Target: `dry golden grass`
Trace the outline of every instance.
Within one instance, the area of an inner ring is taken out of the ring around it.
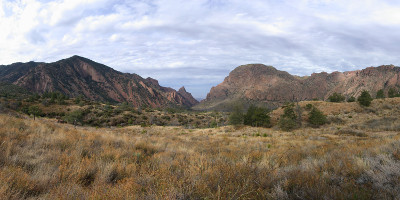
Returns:
[[[384,117],[395,117],[398,112],[397,100],[393,103],[389,101],[375,102],[369,111],[364,109],[346,112],[347,106],[335,116],[346,122],[338,124],[332,123],[318,129],[304,128],[290,132],[283,132],[273,129],[245,127],[238,130],[230,126],[213,129],[185,129],[178,127],[144,127],[134,126],[113,129],[105,128],[76,127],[45,119],[33,120],[0,115],[0,199],[400,199],[400,132],[393,129],[386,129],[379,124],[372,128],[368,126],[369,120],[380,119]],[[396,127],[398,121],[393,121],[391,127]],[[350,132],[362,132],[362,135]]]

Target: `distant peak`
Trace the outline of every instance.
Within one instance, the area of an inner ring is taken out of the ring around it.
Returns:
[[[240,70],[238,71],[245,70],[261,70],[265,71],[266,70],[271,71],[269,70],[276,71],[278,70],[272,66],[270,66],[262,64],[248,64],[246,65],[242,65],[236,68],[235,70]]]
[[[198,103],[198,101],[194,98],[193,97],[191,94],[192,93],[187,92],[184,86],[182,86],[177,92],[184,97],[190,101],[192,105],[194,105]]]
[[[184,86],[183,86],[177,91],[181,93],[182,92],[186,93],[187,92]]]
[[[241,76],[244,74],[251,74],[255,75],[268,74],[274,74],[282,72],[273,67],[262,64],[248,64],[246,65],[242,65],[236,68],[232,71],[231,70],[230,75],[235,76]]]
[[[145,79],[151,83],[151,84],[155,85],[159,85],[159,84],[158,80],[154,79],[150,77],[149,77]]]
[[[86,60],[90,60],[86,58],[78,55],[74,55],[68,58],[66,59],[68,60],[73,59]]]

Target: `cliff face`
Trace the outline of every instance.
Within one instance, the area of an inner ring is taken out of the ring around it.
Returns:
[[[73,57],[52,63],[37,63],[33,62],[25,63],[17,63],[5,66],[0,66],[0,82],[4,82],[11,83],[26,88],[31,91],[41,93],[48,91],[59,91],[72,97],[83,95],[88,98],[94,100],[120,102],[127,101],[132,103],[137,106],[141,105],[145,105],[153,107],[162,107],[175,105],[191,107],[198,102],[190,95],[182,95],[173,89],[160,86],[157,80],[150,78],[145,79],[136,74],[122,73],[104,65],[79,56],[73,56]]]
[[[193,98],[192,94],[186,91],[185,87],[181,87],[178,91],[178,93],[186,99],[188,100],[191,105],[195,105],[199,102],[197,100]]]
[[[259,104],[273,108],[282,105],[284,102],[316,99],[326,100],[332,93],[337,92],[341,93],[348,97],[353,96],[357,97],[361,94],[362,90],[367,90],[374,96],[378,90],[383,89],[386,91],[391,87],[400,87],[400,68],[391,65],[387,66],[374,67],[370,67],[363,70],[344,72],[323,73],[315,73],[310,76],[304,77],[293,76],[286,72],[277,70],[273,67],[260,64],[252,64],[236,67],[222,83],[212,88],[208,94],[206,99],[193,108],[203,110],[209,110],[213,109],[222,110],[229,108],[229,104],[238,101]]]

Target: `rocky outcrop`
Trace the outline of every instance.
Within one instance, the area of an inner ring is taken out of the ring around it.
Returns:
[[[326,100],[332,93],[337,92],[344,94],[346,97],[355,96],[359,96],[363,90],[367,90],[374,96],[378,90],[383,89],[386,91],[391,87],[400,87],[400,68],[391,65],[376,67],[369,67],[363,70],[345,72],[321,73],[314,73],[310,76],[300,77],[291,75],[286,72],[278,70],[271,66],[267,66],[260,64],[252,64],[236,67],[222,83],[212,88],[205,99],[193,109],[206,110],[225,110],[229,108],[229,104],[239,101],[266,106],[271,108],[275,108],[281,105],[285,102],[317,99]]]
[[[170,88],[160,86],[157,80],[150,78],[145,79],[136,74],[122,73],[104,65],[79,56],[73,56],[73,57],[52,63],[38,63],[34,62],[24,63],[17,63],[5,66],[0,66],[0,82],[5,82],[14,84],[28,89],[33,92],[42,93],[48,91],[58,91],[63,93],[72,97],[83,95],[87,98],[92,100],[118,102],[130,102],[136,106],[164,107],[169,106],[183,106],[190,107],[198,102],[188,93],[182,94]]]
[[[185,87],[181,87],[178,91],[178,93],[182,96],[193,106],[197,104],[198,102],[197,100],[193,98],[192,94],[186,91]]]

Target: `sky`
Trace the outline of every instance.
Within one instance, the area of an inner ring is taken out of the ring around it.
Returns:
[[[111,67],[119,71],[137,74],[145,78],[150,77],[157,79],[161,85],[178,89],[182,86],[196,98],[204,98],[211,88],[222,82],[229,72],[241,64],[262,63],[293,74],[303,76],[318,72],[348,71],[386,64],[400,65],[400,1],[390,0],[203,0],[60,0],[56,1],[38,0],[18,0],[8,1],[0,0],[0,64],[31,61],[52,62],[75,55],[79,55]]]

